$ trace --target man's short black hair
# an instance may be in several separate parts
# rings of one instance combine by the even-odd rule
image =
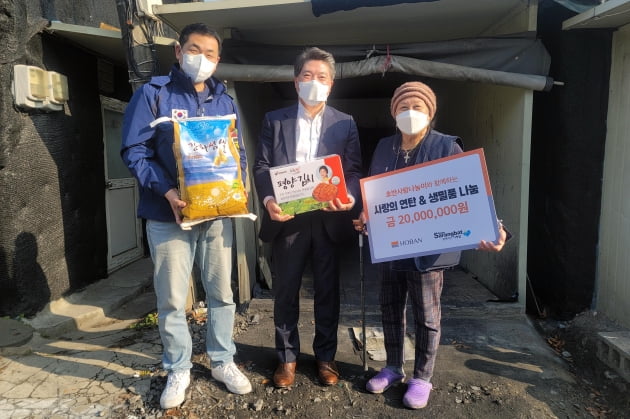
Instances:
[[[180,33],[179,39],[179,43],[181,47],[188,41],[190,34],[197,34],[214,37],[217,40],[220,54],[222,47],[222,41],[217,31],[209,27],[203,23],[194,23],[188,25],[184,27]]]

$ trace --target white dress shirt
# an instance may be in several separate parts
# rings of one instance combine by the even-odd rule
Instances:
[[[300,101],[298,104],[298,111],[296,127],[296,162],[303,162],[312,160],[316,157],[321,133],[323,112],[325,107],[322,110],[312,117],[308,113]]]

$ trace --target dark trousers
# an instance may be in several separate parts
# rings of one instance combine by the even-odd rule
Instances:
[[[280,362],[295,362],[300,352],[300,341],[298,332],[299,308],[299,294],[305,265],[310,257],[313,274],[315,331],[313,350],[316,358],[321,361],[333,361],[335,356],[337,347],[337,332],[339,317],[340,294],[339,287],[339,266],[335,243],[329,237],[323,224],[323,217],[316,215],[305,215],[292,220],[299,224],[299,228],[292,228],[289,234],[277,236],[272,243],[273,268],[275,273],[273,281],[275,338],[276,348]]]
[[[404,339],[406,331],[406,308],[408,295],[411,299],[415,325],[415,357],[413,377],[429,381],[432,376],[441,333],[441,305],[440,301],[443,283],[443,270],[423,273],[415,271],[396,271],[389,269],[390,263],[382,263],[382,287],[380,297],[384,338],[388,366],[402,367],[404,360]]]

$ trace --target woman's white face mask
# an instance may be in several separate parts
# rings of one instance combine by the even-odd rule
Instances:
[[[315,80],[304,82],[298,82],[298,95],[307,105],[311,106],[315,106],[320,103],[326,101],[330,90],[330,86],[319,82]]]
[[[207,59],[203,54],[183,54],[182,66],[182,71],[192,79],[194,83],[200,83],[211,77],[216,68],[216,63]]]
[[[407,110],[396,115],[396,123],[401,132],[408,135],[413,135],[417,134],[427,127],[430,121],[428,114],[421,112],[413,110]]]

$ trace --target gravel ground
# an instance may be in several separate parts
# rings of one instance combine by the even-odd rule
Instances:
[[[595,358],[593,335],[598,331],[619,327],[588,311],[570,322],[560,322],[544,319],[535,321],[549,344],[565,362],[569,371],[575,378],[575,384],[552,383],[546,388],[539,384],[535,386],[523,386],[519,383],[490,375],[482,380],[462,374],[460,381],[448,380],[446,374],[435,371],[434,388],[428,407],[420,411],[405,410],[401,402],[405,385],[395,387],[380,395],[369,394],[363,390],[367,379],[375,373],[374,368],[365,373],[361,365],[341,364],[342,378],[337,386],[323,387],[318,383],[313,359],[307,359],[299,364],[295,385],[289,389],[275,389],[270,379],[276,364],[273,351],[245,349],[239,344],[239,355],[236,361],[253,383],[255,391],[246,395],[235,395],[228,392],[222,384],[211,378],[210,366],[204,350],[205,319],[203,315],[190,317],[189,323],[193,336],[194,347],[192,381],[187,398],[182,406],[164,411],[159,408],[159,398],[166,381],[165,372],[158,368],[147,373],[153,375],[149,393],[140,395],[129,393],[112,412],[114,418],[267,418],[271,417],[312,418],[336,417],[349,418],[403,418],[410,417],[489,418],[624,418],[630,411],[630,400],[627,383]],[[260,313],[236,314],[235,339],[259,326]],[[157,329],[142,329],[145,339],[156,338]],[[446,352],[461,349],[455,344],[442,346],[440,350]]]
[[[626,330],[621,326],[595,311],[590,310],[579,314],[570,321],[557,321],[546,319],[538,319],[536,323],[541,333],[560,357],[566,361],[569,369],[576,376],[580,383],[588,392],[589,398],[593,403],[587,409],[591,416],[597,418],[630,418],[630,384],[621,377],[613,370],[597,358],[597,332],[613,332]]]

